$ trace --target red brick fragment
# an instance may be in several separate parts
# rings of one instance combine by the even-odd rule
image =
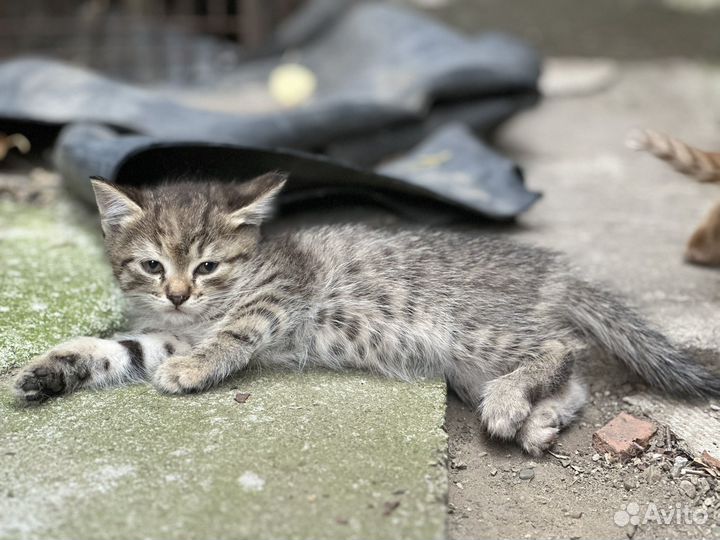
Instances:
[[[701,459],[706,466],[711,466],[719,470],[720,470],[720,460],[710,455],[708,451],[703,451]]]
[[[593,434],[593,446],[601,454],[608,453],[620,459],[625,460],[645,450],[651,438],[658,428],[650,422],[639,419],[629,414],[622,412]]]

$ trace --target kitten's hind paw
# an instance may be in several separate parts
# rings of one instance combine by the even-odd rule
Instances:
[[[51,364],[39,364],[24,369],[15,381],[13,390],[17,401],[23,404],[39,404],[47,400],[48,398],[62,394],[66,388],[65,376],[63,370],[58,366],[54,366]]]
[[[482,423],[490,436],[500,439],[509,440],[514,438],[531,411],[531,405],[521,390],[510,380],[501,378],[488,382],[480,411],[480,418]]]
[[[181,394],[192,393],[206,390],[214,385],[213,372],[208,362],[201,358],[190,356],[174,356],[167,360],[158,367],[153,377],[153,385],[161,392],[171,394]]]
[[[517,435],[517,439],[522,448],[529,454],[537,457],[541,455],[555,444],[560,430],[556,422],[549,419],[540,417],[535,415],[531,415]]]

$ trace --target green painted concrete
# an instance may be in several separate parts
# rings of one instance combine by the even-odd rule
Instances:
[[[187,397],[160,396],[149,385],[98,392],[82,392],[37,408],[17,409],[6,395],[0,411],[0,538],[84,538],[107,539],[148,538],[186,539],[231,538],[437,538],[444,536],[446,487],[444,415],[445,389],[441,382],[402,383],[353,374],[315,373],[275,373],[237,379],[236,383],[206,394]],[[252,394],[244,405],[234,402],[235,389]]]
[[[0,203],[0,252],[5,268],[0,275],[0,429],[0,539],[139,538],[167,539],[246,538],[443,538],[446,512],[446,435],[442,428],[445,408],[445,385],[437,380],[410,384],[358,374],[308,373],[266,373],[243,376],[213,392],[185,397],[161,396],[149,385],[80,393],[31,408],[19,408],[12,400],[9,388],[15,368],[58,341],[77,334],[99,335],[112,332],[122,322],[119,297],[104,259],[95,224],[81,210],[65,204],[49,210]],[[244,405],[232,400],[238,390],[252,395]]]
[[[25,363],[29,358],[70,337],[78,335],[101,335],[110,333],[118,327],[122,320],[120,299],[104,255],[98,228],[84,209],[64,204],[51,209],[40,209],[0,200],[0,258],[2,265],[0,272],[0,374]]]

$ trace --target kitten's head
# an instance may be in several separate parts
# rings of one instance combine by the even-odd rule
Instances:
[[[246,263],[254,256],[260,236],[258,227],[271,211],[276,197],[287,179],[284,174],[270,173],[245,183],[197,182],[176,182],[143,189],[116,185],[96,177],[92,181],[106,244],[115,276],[135,312],[146,319],[153,319],[162,325],[181,325],[200,320],[225,302],[232,286],[248,269]]]

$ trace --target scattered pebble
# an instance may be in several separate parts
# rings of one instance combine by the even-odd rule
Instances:
[[[638,482],[636,478],[628,476],[628,477],[624,478],[623,483],[623,487],[628,491],[630,491],[638,487]]]
[[[451,468],[459,470],[463,470],[467,469],[467,465],[464,461],[460,460],[452,460],[451,463]]]
[[[645,479],[648,484],[652,484],[656,482],[661,477],[661,472],[659,468],[653,465],[652,465],[646,469],[643,474]]]
[[[530,480],[534,478],[535,476],[535,472],[533,468],[525,468],[520,471],[518,476],[522,480]]]
[[[672,477],[678,477],[681,473],[682,469],[687,465],[688,459],[682,456],[677,456],[674,461],[673,467],[671,473]]]
[[[400,505],[400,501],[389,501],[384,503],[383,508],[384,508],[383,512],[383,516],[388,516],[397,509]]]
[[[578,519],[582,518],[583,514],[583,512],[581,511],[574,511],[566,513],[566,516],[574,519]]]
[[[705,478],[698,478],[696,484],[695,484],[699,493],[704,496],[709,490],[710,492],[711,487],[707,479]]]
[[[494,468],[490,471],[490,475],[494,477],[495,476],[497,475],[498,471],[496,468]]]
[[[237,392],[233,400],[240,404],[244,404],[248,399],[251,395],[252,394]]]
[[[696,488],[691,482],[687,480],[680,481],[679,490],[688,497],[692,499],[696,496]]]

